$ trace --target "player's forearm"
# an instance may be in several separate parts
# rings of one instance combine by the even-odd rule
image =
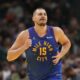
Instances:
[[[23,46],[19,48],[14,50],[8,50],[7,59],[8,61],[12,61],[16,59],[25,51],[25,47]]]
[[[66,43],[62,45],[62,48],[60,54],[61,52],[61,58],[65,56],[69,50],[71,46],[71,44],[69,40],[67,43],[66,41]]]

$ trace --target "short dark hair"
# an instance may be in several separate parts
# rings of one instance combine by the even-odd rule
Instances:
[[[44,8],[40,7],[38,8],[36,8],[33,12],[33,16],[37,10],[41,10],[41,9],[46,11]]]

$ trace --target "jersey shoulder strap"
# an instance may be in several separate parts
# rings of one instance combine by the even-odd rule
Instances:
[[[58,42],[56,40],[54,30],[53,26],[50,26],[50,32],[53,37],[54,41],[55,48],[57,49],[58,52],[59,47]]]
[[[33,27],[32,27],[28,29],[28,31],[30,39],[32,39],[33,35],[34,37]]]

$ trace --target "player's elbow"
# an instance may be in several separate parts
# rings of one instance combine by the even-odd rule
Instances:
[[[71,48],[71,42],[72,41],[68,40],[68,47]]]
[[[7,56],[7,61],[11,62],[12,60],[13,62],[13,58],[10,56],[12,56],[10,52],[11,51],[8,51]]]
[[[8,62],[12,61],[12,60],[9,55],[8,53],[7,57],[7,61],[10,61]]]
[[[8,55],[7,57],[7,61],[10,61],[8,62],[12,61],[9,57]]]

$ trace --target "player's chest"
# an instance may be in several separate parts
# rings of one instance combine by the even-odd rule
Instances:
[[[41,62],[46,61],[50,60],[53,55],[56,54],[55,51],[55,42],[53,36],[48,36],[44,38],[38,38],[34,36],[33,38],[32,36],[32,45],[29,52],[29,55],[27,54],[30,58],[30,59],[34,59],[38,61],[43,61]]]
[[[54,45],[54,40],[52,36],[48,36],[43,39],[39,39],[35,37],[32,38],[32,50],[33,52],[40,51],[40,52],[43,51],[44,53],[45,50],[51,52],[49,51],[53,51]]]

